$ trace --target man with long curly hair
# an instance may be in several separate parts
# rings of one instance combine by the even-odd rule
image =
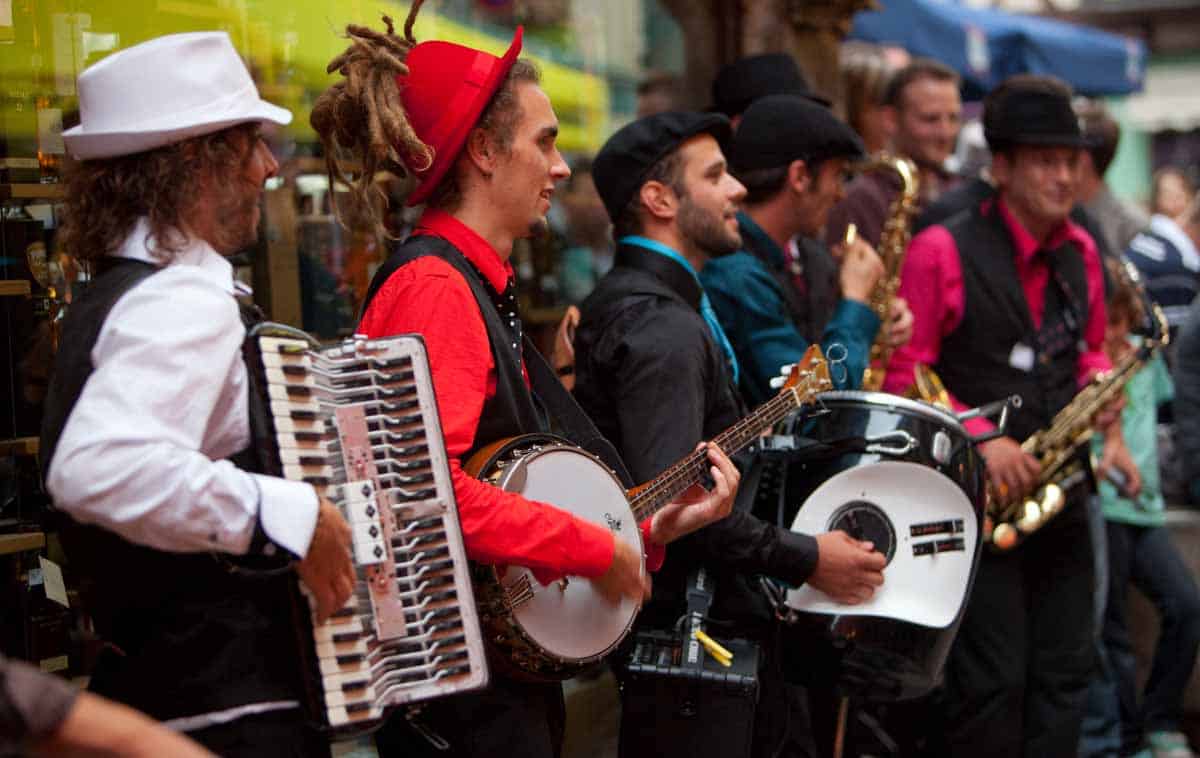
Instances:
[[[47,488],[64,523],[61,534],[99,634],[111,645],[97,663],[90,687],[96,692],[140,709],[225,756],[329,755],[328,741],[305,725],[289,596],[297,579],[313,594],[322,618],[343,605],[354,587],[349,528],[337,509],[308,485],[257,474],[243,341],[246,334],[227,257],[256,240],[261,189],[278,166],[259,132],[262,122],[289,123],[291,114],[262,100],[225,32],[168,35],[119,51],[82,72],[79,79],[81,124],[63,135],[77,162],[70,169],[61,239],[62,248],[90,269],[93,279],[68,312],[44,418],[42,444]],[[228,570],[233,557],[274,561],[279,570],[255,574]]]
[[[386,34],[356,25],[347,28],[352,45],[328,67],[344,76],[315,103],[311,120],[325,147],[331,175],[352,185],[351,200],[360,212],[372,213],[373,176],[381,169],[414,179],[406,204],[427,204],[414,234],[394,251],[370,284],[359,331],[373,337],[412,331],[424,335],[467,553],[475,561],[532,568],[543,583],[568,575],[589,578],[604,597],[642,599],[649,589],[641,554],[603,528],[547,503],[532,501],[467,475],[462,464],[481,448],[509,437],[549,430],[548,408],[566,435],[620,470],[624,468],[612,447],[599,436],[522,334],[510,261],[514,242],[542,230],[555,184],[570,174],[555,144],[559,125],[533,65],[519,59],[521,29],[502,58],[441,40],[416,44],[410,33],[416,2],[402,38],[394,33],[388,18]],[[382,755],[555,756],[560,748],[565,715],[560,685],[519,681],[495,665],[489,691],[427,703],[418,729],[448,744],[438,752],[395,718],[376,738]],[[697,487],[641,525],[651,570],[662,558],[661,545],[729,513],[738,472],[716,446],[708,447],[715,487],[711,493]],[[360,166],[354,181],[340,175],[338,157]]]

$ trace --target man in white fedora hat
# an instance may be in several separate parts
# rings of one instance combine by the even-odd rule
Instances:
[[[349,528],[337,510],[307,485],[256,473],[257,414],[241,352],[247,322],[239,312],[231,265],[225,258],[256,240],[262,185],[278,166],[260,133],[262,123],[288,124],[291,113],[261,100],[244,64],[224,32],[169,35],[117,52],[84,71],[79,78],[81,124],[63,135],[77,163],[67,168],[67,197],[59,240],[64,250],[89,266],[94,279],[68,312],[43,424],[42,445],[46,486],[63,521],[62,538],[99,634],[111,645],[96,664],[92,690],[145,711],[222,755],[329,755],[328,741],[305,724],[289,597],[298,579],[316,599],[321,617],[342,606],[354,587]],[[250,571],[245,565],[271,560],[280,571]]]

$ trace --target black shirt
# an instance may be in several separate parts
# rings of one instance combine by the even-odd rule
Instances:
[[[584,302],[575,345],[577,369],[576,398],[608,439],[615,444],[639,484],[649,479],[692,451],[698,442],[715,436],[744,416],[744,408],[731,381],[724,356],[698,310],[702,291],[695,277],[675,261],[649,250],[624,244],[617,249],[614,267]],[[733,514],[672,544],[662,571],[655,580],[654,598],[644,617],[669,624],[682,612],[684,586],[688,572],[700,562],[711,567],[718,577],[717,606],[731,604],[744,611],[748,599],[756,616],[769,612],[746,594],[752,587],[749,575],[766,574],[794,584],[801,584],[816,566],[817,550],[814,537],[793,533],[758,519],[749,512],[753,493],[743,484]]]

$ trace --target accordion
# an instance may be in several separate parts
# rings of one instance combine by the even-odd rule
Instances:
[[[347,604],[323,624],[316,624],[309,602],[297,594],[297,618],[310,717],[334,730],[370,728],[383,718],[388,708],[485,687],[489,676],[423,340],[411,334],[375,340],[356,338],[323,349],[304,332],[268,322],[251,329],[246,347],[252,368],[251,383],[271,431],[271,440],[257,440],[265,470],[288,479],[307,482],[340,508],[352,529],[356,590]]]

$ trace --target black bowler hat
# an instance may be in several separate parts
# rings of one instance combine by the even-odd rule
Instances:
[[[796,95],[772,95],[755,101],[745,112],[733,140],[731,163],[736,171],[782,167],[796,160],[814,161],[837,157],[856,159],[865,156],[863,144],[855,132],[826,108]]]
[[[654,165],[686,140],[699,134],[710,134],[722,145],[727,142],[731,134],[730,122],[724,115],[713,113],[681,112],[664,112],[641,118],[625,126],[612,135],[596,155],[592,165],[592,177],[611,220],[615,221],[644,182],[645,176]]]
[[[801,96],[826,106],[831,102],[812,93],[794,58],[785,53],[767,53],[743,58],[723,66],[719,71],[712,84],[713,105],[711,110],[723,113],[731,118],[743,113],[756,100],[767,95],[788,94]]]
[[[1090,147],[1092,142],[1082,133],[1078,118],[1071,104],[1069,87],[1057,80],[1050,77],[1024,75],[1000,84],[985,100],[983,119],[984,135],[989,147],[993,151],[1017,145],[1079,147]]]

